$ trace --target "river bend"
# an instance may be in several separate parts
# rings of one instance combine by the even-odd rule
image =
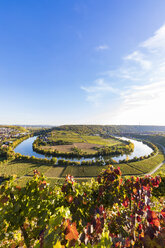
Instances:
[[[126,155],[126,154],[113,157],[111,158],[119,162],[119,160],[123,160],[127,158],[132,159],[135,157],[147,156],[153,152],[153,149],[148,146],[141,141],[133,140],[135,139],[130,139],[123,137],[120,138],[123,140],[130,140],[134,145],[134,151],[128,155]],[[35,137],[31,137],[26,140],[25,140],[16,147],[14,151],[23,155],[30,156],[34,156],[38,158],[46,158],[50,159],[53,157],[40,154],[34,151],[32,146],[34,141],[37,138]],[[84,160],[95,160],[95,157],[91,158],[71,158],[57,157],[57,160],[62,159],[73,161],[78,161],[80,162]]]

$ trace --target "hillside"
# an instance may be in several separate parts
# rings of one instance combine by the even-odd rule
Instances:
[[[135,133],[165,133],[165,126],[152,126],[142,125],[144,126],[138,125],[63,125],[61,126],[53,128],[56,130],[68,130],[80,133],[87,134],[110,134]]]

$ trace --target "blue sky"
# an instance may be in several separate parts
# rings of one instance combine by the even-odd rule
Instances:
[[[47,124],[51,125],[70,124],[138,124],[165,125],[164,109],[163,111],[165,93],[165,0],[159,0],[64,0],[0,0],[0,116],[0,124]]]

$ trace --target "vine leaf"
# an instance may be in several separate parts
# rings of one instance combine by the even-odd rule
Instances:
[[[71,224],[70,224],[68,220],[67,224],[66,231],[65,239],[69,241],[73,240],[77,240],[79,235],[79,234],[76,228],[76,223],[75,222]]]

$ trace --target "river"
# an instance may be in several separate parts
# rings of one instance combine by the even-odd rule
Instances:
[[[134,145],[134,151],[128,155],[126,155],[126,154],[113,157],[111,158],[119,162],[119,160],[123,160],[127,158],[132,159],[135,157],[139,157],[151,154],[153,151],[153,149],[148,146],[141,141],[133,140],[135,139],[130,139],[123,137],[122,137],[119,139],[126,140],[130,140]],[[23,155],[30,156],[34,156],[38,158],[46,158],[50,159],[53,157],[51,156],[46,156],[38,153],[34,151],[32,145],[36,137],[31,137],[26,140],[25,140],[16,147],[14,151]],[[57,157],[57,160],[62,159],[73,161],[78,161],[80,162],[84,160],[95,160],[95,157],[91,158],[69,158],[67,159],[63,157]]]

